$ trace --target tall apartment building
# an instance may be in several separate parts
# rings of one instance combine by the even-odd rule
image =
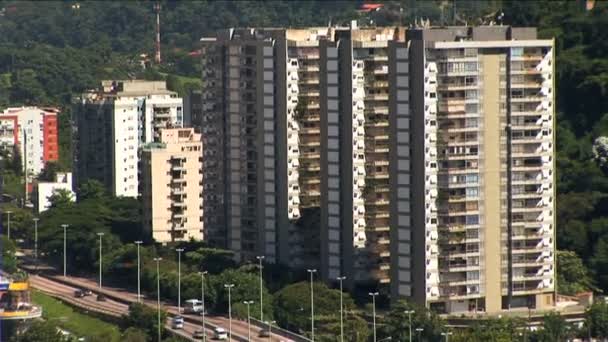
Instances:
[[[320,157],[319,44],[322,39],[332,39],[333,29],[325,28],[297,29],[232,29],[218,32],[216,36],[202,39],[203,71],[203,98],[202,121],[193,125],[201,127],[205,146],[204,154],[205,224],[211,242],[231,248],[243,259],[252,259],[262,253],[268,262],[282,262],[295,267],[312,267],[318,264],[320,201]]]
[[[141,173],[142,177],[143,224],[144,230],[149,232],[155,241],[163,243],[175,241],[187,241],[191,239],[203,240],[203,222],[202,151],[201,135],[194,132],[194,128],[179,128],[177,129],[161,129],[159,141],[145,144],[142,151]]]
[[[58,161],[58,142],[57,117],[59,110],[55,108],[21,107],[12,107],[0,112],[0,148],[12,150],[17,148],[21,157],[23,167],[27,172],[30,180],[41,172],[47,162]]]
[[[395,94],[401,91],[399,80],[409,68],[409,104],[398,102],[393,113],[391,146],[393,150],[392,199],[391,225],[393,251],[391,284],[393,297],[411,296],[418,302],[444,312],[483,311],[491,313],[514,307],[542,308],[553,305],[555,286],[555,261],[554,106],[554,44],[552,40],[538,40],[535,29],[492,26],[408,30],[409,56],[397,50]],[[410,160],[409,181],[401,182],[407,173],[400,165]],[[411,155],[401,158],[409,140]],[[411,213],[402,210],[409,205]]]
[[[348,275],[346,282],[350,286],[361,285],[370,286],[390,284],[390,195],[389,168],[390,106],[397,100],[389,93],[394,85],[389,68],[391,61],[391,47],[396,44],[405,45],[405,29],[400,27],[370,28],[353,27],[336,32],[335,42],[326,42],[322,70],[323,79],[322,112],[322,165],[327,165],[322,174],[322,217],[321,221],[322,237],[322,276],[331,281],[342,275]]]
[[[138,174],[139,149],[143,144],[160,140],[160,128],[182,127],[183,117],[182,100],[176,93],[166,89],[165,81],[152,81],[130,80],[128,81],[103,81],[100,88],[84,94],[79,98],[74,108],[75,135],[74,148],[75,182],[77,187],[88,179],[95,179],[103,183],[111,193],[117,196],[137,197],[139,192],[138,186],[139,172]]]
[[[297,267],[318,266],[324,279],[330,281],[347,274],[347,286],[376,286],[394,298],[407,297],[443,312],[478,311],[496,312],[504,308],[527,305],[537,307],[551,305],[554,288],[553,84],[553,41],[537,39],[535,30],[500,26],[409,29],[399,27],[361,28],[352,27],[298,29],[239,29],[223,31],[213,38],[203,38],[203,112],[201,125],[205,142],[204,162],[205,226],[246,260],[263,253],[269,262],[281,262]]]

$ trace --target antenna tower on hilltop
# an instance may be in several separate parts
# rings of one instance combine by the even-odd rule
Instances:
[[[154,6],[154,7],[156,14],[156,29],[155,50],[155,63],[160,65],[161,61],[161,55],[160,34],[160,13],[161,7],[160,2],[157,1]]]

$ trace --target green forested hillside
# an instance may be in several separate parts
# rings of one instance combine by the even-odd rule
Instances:
[[[360,1],[162,1],[162,38],[164,65],[141,71],[137,58],[141,53],[153,54],[154,21],[153,1],[97,1],[33,2],[0,0],[0,107],[25,103],[56,104],[67,108],[71,95],[93,86],[102,78],[117,77],[169,78],[172,87],[180,90],[195,85],[186,81],[199,76],[198,61],[187,53],[196,49],[199,37],[218,28],[237,26],[304,26],[348,23],[352,19],[359,19],[361,24],[411,24],[414,17],[430,18],[433,24],[467,23],[471,25],[478,23],[480,17],[502,10],[504,14],[504,23],[516,26],[538,26],[542,38],[555,37],[557,49],[557,169],[558,211],[557,242],[559,249],[574,251],[588,268],[596,286],[608,292],[608,166],[600,163],[592,151],[597,137],[608,136],[608,3],[598,0],[593,10],[585,12],[580,1],[513,1],[505,0],[475,1],[426,1],[418,0],[384,1],[386,9],[368,14],[357,14]],[[562,289],[587,287],[583,276],[559,279],[569,283]],[[62,130],[62,152],[69,153],[68,124],[64,115]],[[572,253],[564,253],[562,265],[577,268],[577,261]],[[69,166],[69,159],[61,160],[65,167]]]

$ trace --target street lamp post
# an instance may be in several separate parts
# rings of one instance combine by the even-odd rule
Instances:
[[[104,235],[103,231],[102,232],[96,234],[99,236],[99,287],[101,290],[102,286],[102,238]]]
[[[310,276],[310,280],[311,300],[311,341],[315,342],[314,341],[314,297],[313,280],[314,274],[318,270],[314,269],[308,269],[307,272],[309,272]]]
[[[415,329],[417,333],[417,341],[421,341],[421,334],[424,329],[422,328],[417,328]]]
[[[232,328],[232,324],[231,305],[231,289],[236,285],[232,284],[224,284],[224,287],[227,288],[228,292],[228,299],[229,319],[229,336],[228,340],[230,341],[232,340],[231,336]]]
[[[61,226],[63,229],[64,241],[63,248],[64,246],[63,257],[63,273],[64,279],[66,276],[66,268],[67,260],[66,256],[67,246],[67,227],[70,225],[66,224],[62,224]]]
[[[452,332],[444,332],[440,334],[445,337],[445,342],[449,342],[449,336],[453,334]]]
[[[37,269],[38,265],[38,224],[39,218],[35,217],[34,219],[33,217],[34,225],[34,230],[35,228],[34,237],[34,255],[36,266]]]
[[[199,272],[201,276],[201,290],[202,310],[202,322],[203,338],[203,342],[206,342],[205,318],[205,294],[204,277],[206,273],[207,275],[207,271],[201,271],[203,272]]]
[[[268,337],[269,337],[268,341],[271,342],[272,340],[272,325],[277,323],[275,322],[277,321],[268,321],[264,322],[267,323],[269,331]]]
[[[11,232],[11,228],[10,224],[11,222],[10,220],[10,216],[12,213],[12,211],[5,211],[5,212],[7,215],[7,237],[9,241],[10,239]]]
[[[157,277],[157,315],[158,323],[157,321],[158,327],[158,341],[160,342],[161,340],[161,313],[160,308],[161,310],[160,303],[160,279],[159,264],[162,259],[163,258],[158,257],[153,259],[156,263]]]
[[[260,321],[263,321],[263,274],[262,269],[263,271],[263,265],[262,263],[265,257],[263,256],[257,256],[256,258],[258,259],[259,263],[259,276],[260,284],[259,288],[260,292]]]
[[[376,332],[376,316],[375,297],[380,293],[376,292],[371,292],[368,294],[372,297],[373,313],[373,341],[375,342],[377,341]]]
[[[247,315],[248,333],[248,341],[251,341],[251,333],[250,314],[250,305],[254,303],[253,301],[243,301],[243,305],[244,303],[247,307]]]
[[[340,286],[340,341],[343,342],[344,332],[343,317],[344,319],[343,292],[343,282],[346,278],[345,276],[336,277],[339,282]]]
[[[181,314],[181,253],[185,250],[182,248],[177,248],[176,251],[178,254],[178,314]]]
[[[141,303],[141,288],[140,273],[141,269],[140,254],[140,245],[144,242],[140,240],[134,242],[137,246],[137,289],[138,287],[137,297],[138,303]]]
[[[413,310],[407,310],[403,312],[408,315],[409,321],[409,342],[412,342],[412,314],[416,312]]]

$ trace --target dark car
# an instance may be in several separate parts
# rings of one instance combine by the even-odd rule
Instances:
[[[83,289],[81,290],[84,296],[89,296],[93,295],[92,291],[88,289]]]
[[[103,294],[98,294],[97,297],[97,301],[106,301],[107,299],[105,295]]]
[[[264,329],[260,331],[259,336],[260,337],[270,337],[270,331],[268,329]]]
[[[74,297],[78,298],[82,298],[86,296],[85,295],[83,291],[81,290],[75,290],[74,293]]]

